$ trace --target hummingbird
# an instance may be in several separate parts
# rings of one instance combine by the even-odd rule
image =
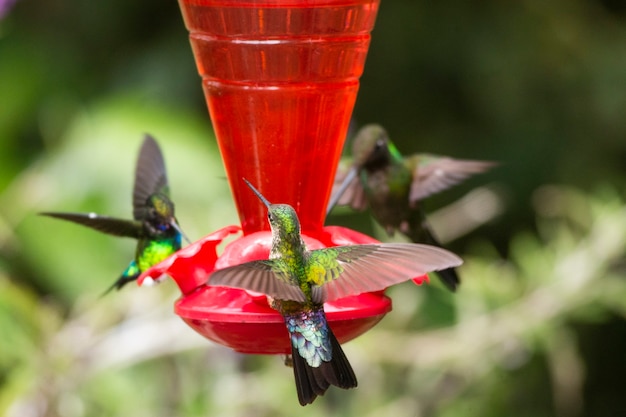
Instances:
[[[377,124],[367,124],[358,131],[353,142],[352,154],[353,160],[349,169],[338,169],[331,200],[328,205],[327,214],[336,205],[350,205],[353,209],[363,211],[369,206],[373,216],[391,237],[397,231],[408,237],[412,242],[421,243],[442,247],[428,222],[420,203],[426,197],[444,190],[460,182],[473,174],[484,172],[497,163],[487,161],[463,160],[429,154],[416,154],[404,157],[390,140],[384,128]],[[453,267],[438,271],[439,278],[447,288],[454,292],[460,284],[459,276]]]
[[[366,292],[377,291],[434,270],[460,265],[463,261],[459,257],[443,249],[427,245],[408,243],[389,243],[341,246],[312,250],[307,249],[301,236],[299,219],[292,206],[284,204],[271,204],[254,186],[244,179],[246,183],[267,208],[272,237],[269,259],[248,262],[214,271],[208,278],[207,285],[239,288],[267,294],[269,305],[282,315],[290,338],[293,369],[299,401],[302,406],[312,403],[318,395],[323,395],[331,385],[346,389],[355,388],[357,384],[356,376],[338,341],[328,324],[323,303]]]
[[[158,144],[152,136],[146,134],[137,161],[133,194],[133,220],[121,219],[90,213],[41,212],[42,215],[69,221],[83,225],[107,234],[138,239],[135,257],[114,284],[105,291],[103,296],[115,288],[119,290],[126,284],[137,279],[142,272],[173,254],[181,248],[181,237],[189,241],[182,232],[175,217],[174,210],[174,204],[169,196],[169,188],[163,156]]]

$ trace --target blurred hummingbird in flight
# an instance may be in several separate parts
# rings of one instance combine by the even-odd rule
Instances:
[[[484,172],[497,163],[486,161],[464,160],[428,154],[416,154],[404,157],[389,139],[388,134],[382,126],[375,124],[370,124],[361,128],[357,133],[353,142],[352,155],[352,165],[348,170],[338,169],[331,199],[328,205],[327,214],[336,205],[350,205],[353,209],[362,211],[370,207],[372,215],[391,237],[397,229],[414,243],[424,243],[442,247],[428,223],[420,201],[429,196],[455,185],[473,174]],[[461,282],[455,268],[448,268],[437,272],[442,282],[450,291],[455,291]]]
[[[294,374],[300,404],[304,406],[313,402],[318,395],[323,395],[331,385],[346,389],[357,387],[357,379],[339,343],[329,326],[324,312],[323,303],[366,292],[377,291],[434,270],[460,265],[463,261],[459,257],[443,249],[427,245],[408,243],[389,243],[341,246],[308,251],[300,233],[300,224],[296,212],[289,204],[270,204],[248,181],[243,179],[267,208],[272,237],[269,259],[249,262],[214,271],[209,277],[207,285],[239,288],[267,294],[270,306],[282,314],[290,337]]]
[[[103,295],[115,288],[119,290],[126,284],[137,279],[142,272],[165,259],[180,249],[182,236],[188,241],[178,225],[174,212],[174,205],[169,196],[169,188],[163,156],[157,143],[150,135],[146,135],[140,150],[135,173],[135,180],[133,192],[133,220],[120,219],[92,213],[43,212],[39,214],[69,221],[83,225],[107,234],[138,239],[135,257],[118,279]]]

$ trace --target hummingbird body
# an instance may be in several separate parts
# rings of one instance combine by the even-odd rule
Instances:
[[[209,276],[208,285],[242,288],[266,294],[272,307],[281,313],[290,336],[294,372],[300,405],[311,404],[318,395],[323,395],[331,384],[345,389],[357,387],[356,377],[341,347],[328,324],[323,306],[325,302],[365,292],[382,290],[388,286],[407,280],[432,270],[461,264],[461,259],[442,249],[417,244],[380,244],[341,246],[309,251],[302,240],[299,221],[295,210],[289,205],[269,203],[251,184],[246,182],[268,208],[268,217],[272,233],[272,242],[269,259],[249,262],[215,271]]]
[[[130,263],[126,269],[118,279],[105,293],[109,292],[112,288],[120,289],[127,283],[136,280],[141,274],[144,271],[166,259],[181,248],[181,236],[179,232],[172,236],[154,236],[151,238],[139,238],[135,257]]]
[[[360,181],[362,185],[370,207],[373,213],[378,213],[377,218],[380,224],[384,226],[386,230],[389,234],[393,234],[394,230],[401,227],[402,219],[408,218],[411,208],[407,203],[409,196],[409,187],[405,186],[412,180],[411,171],[405,167],[403,163],[398,163],[370,170],[364,168],[360,174]]]
[[[270,253],[270,259],[275,261],[274,269],[287,276],[292,283],[298,286],[305,298],[304,302],[270,297],[270,306],[280,312],[284,319],[291,340],[294,371],[300,401],[302,405],[309,404],[319,395],[323,395],[331,384],[346,389],[357,387],[357,381],[351,366],[327,323],[322,302],[314,302],[312,285],[319,284],[320,273],[323,268],[307,250],[300,233],[299,221],[293,207],[286,205],[270,205],[276,226],[272,227],[274,231]]]
[[[140,151],[135,174],[135,181],[133,193],[133,220],[118,219],[93,213],[66,213],[46,212],[40,214],[77,223],[111,235],[135,238],[137,242],[135,257],[118,279],[105,293],[114,288],[120,289],[127,283],[137,279],[142,272],[165,259],[180,249],[183,235],[179,228],[174,215],[174,204],[170,199],[165,167],[162,154],[155,140],[151,136],[146,135]]]
[[[180,249],[182,245],[182,240],[180,234],[178,232],[172,236],[156,237],[145,239],[140,239],[137,246],[136,257],[136,263],[140,271],[142,272],[159,263]]]
[[[369,205],[372,215],[391,237],[397,230],[416,243],[425,243],[441,247],[426,219],[420,201],[457,183],[473,174],[483,172],[495,164],[491,162],[462,160],[427,154],[417,154],[406,157],[402,156],[381,126],[372,124],[364,126],[357,134],[353,144],[353,164],[347,172],[338,170],[332,198],[327,211],[329,212],[335,204],[348,205],[357,210],[365,210]],[[442,281],[450,290],[455,291],[460,282],[458,275],[452,267],[438,272]]]

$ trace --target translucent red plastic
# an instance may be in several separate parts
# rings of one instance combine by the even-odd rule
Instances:
[[[187,28],[220,149],[245,234],[261,230],[268,230],[265,209],[241,181],[244,176],[271,202],[290,204],[297,210],[304,232],[319,232],[324,223],[325,211],[338,161],[346,135],[358,89],[358,80],[362,72],[380,0],[180,0],[180,5]]]
[[[191,327],[206,338],[242,353],[267,354],[288,354],[291,350],[290,340],[283,319],[277,312],[245,292],[216,287],[208,287],[180,300],[175,305],[175,312]],[[383,294],[373,293],[367,293],[343,299],[333,303],[326,304],[324,308],[329,323],[340,343],[345,343],[368,331],[378,323],[391,308],[391,300]],[[202,310],[199,306],[207,307]]]

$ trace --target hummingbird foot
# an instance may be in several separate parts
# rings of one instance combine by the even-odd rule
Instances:
[[[291,354],[285,354],[287,355],[283,355],[283,357],[284,365],[288,367],[293,367],[293,358]]]

